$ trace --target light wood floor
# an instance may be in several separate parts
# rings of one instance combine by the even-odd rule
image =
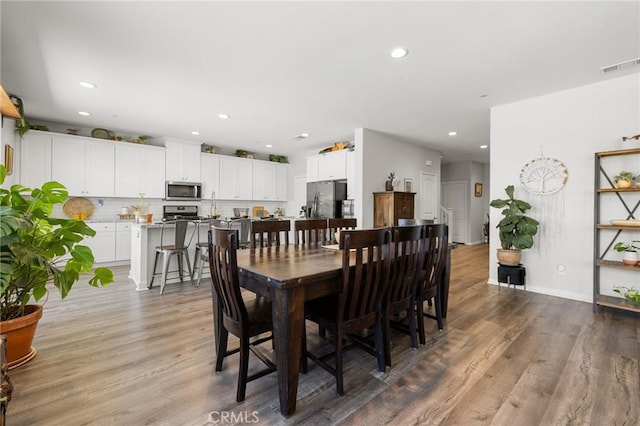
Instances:
[[[357,348],[346,351],[345,396],[336,396],[334,378],[310,361],[310,372],[300,378],[296,415],[286,419],[280,415],[274,373],[248,384],[246,402],[236,404],[237,355],[225,360],[223,373],[215,374],[210,289],[207,281],[195,289],[190,284],[168,285],[162,297],[157,290],[137,293],[126,277],[127,267],[114,268],[119,280],[104,290],[78,284],[64,302],[52,293],[38,329],[35,345],[39,354],[31,363],[9,372],[15,388],[8,410],[7,425],[190,425],[225,424],[221,413],[226,411],[227,420],[257,421],[261,424],[454,425],[549,425],[553,424],[638,425],[640,398],[640,318],[611,310],[593,314],[590,304],[486,285],[489,256],[487,244],[454,249],[449,313],[444,332],[438,332],[434,321],[428,320],[428,344],[412,351],[406,335],[393,336],[393,367],[383,374],[377,372],[375,359]],[[315,327],[308,326],[309,345],[321,351],[326,343],[317,336]],[[262,365],[252,356],[251,369]]]

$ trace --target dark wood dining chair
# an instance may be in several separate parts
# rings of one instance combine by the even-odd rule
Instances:
[[[331,242],[335,240],[335,235],[336,231],[355,229],[357,226],[357,218],[329,218],[328,221],[329,234],[327,240]],[[336,240],[335,243],[340,243]]]
[[[441,305],[440,282],[445,269],[449,253],[448,246],[448,227],[443,224],[424,225],[424,230],[427,243],[425,247],[425,253],[423,266],[419,283],[419,291],[416,301],[416,308],[418,316],[418,331],[421,345],[426,343],[423,317],[426,317],[437,320],[438,330],[443,330],[443,317]],[[435,309],[435,315],[424,311],[424,300],[431,301]]]
[[[250,249],[252,254],[255,254],[256,248],[262,249],[266,247],[278,247],[282,244],[287,246],[289,243],[289,233],[291,225],[289,220],[256,220],[251,222],[250,243]]]
[[[343,376],[343,360],[344,338],[351,334],[361,333],[367,329],[374,328],[375,349],[371,352],[376,356],[379,371],[384,372],[386,368],[383,343],[383,326],[382,305],[385,288],[388,282],[391,262],[390,253],[391,231],[387,228],[369,230],[355,230],[341,232],[341,244],[344,248],[342,254],[342,288],[339,294],[309,301],[305,305],[305,318],[333,332],[335,349],[334,353],[319,357],[308,351],[306,345],[306,333],[303,333],[303,371],[307,370],[306,360],[307,356],[336,377],[337,394],[344,395]],[[325,361],[332,355],[335,359],[335,368]]]
[[[314,243],[325,244],[328,239],[326,237],[327,229],[327,219],[302,219],[294,221],[295,241],[295,245],[304,244],[309,244]]]
[[[424,237],[424,228],[420,226],[399,226],[393,228],[391,256],[392,257],[390,278],[383,305],[384,321],[384,330],[385,358],[387,366],[391,366],[390,336],[390,326],[392,322],[392,316],[402,313],[406,313],[404,320],[408,320],[408,328],[398,321],[393,321],[396,326],[410,335],[412,348],[417,348],[418,344],[417,327],[418,320],[417,315],[415,302],[419,293],[418,283],[422,277],[423,263],[425,255],[425,245],[427,241]]]
[[[209,227],[229,228],[231,223],[227,221],[219,219],[210,219],[196,222],[196,229],[197,241],[195,245],[194,265],[193,266],[191,279],[194,280],[197,273],[198,278],[195,284],[196,287],[199,287],[201,281],[205,263],[208,263],[209,258],[208,253],[208,241],[200,241],[200,230],[203,226]]]
[[[238,234],[237,229],[226,229],[214,228],[209,231],[208,239],[209,247],[209,260],[212,279],[212,296],[215,323],[216,313],[221,310],[222,322],[218,325],[219,335],[216,340],[216,348],[217,354],[215,372],[221,371],[224,358],[235,353],[240,352],[239,373],[236,399],[238,403],[244,400],[247,383],[272,372],[276,370],[275,365],[263,354],[255,346],[272,339],[272,333],[266,337],[262,337],[250,342],[250,338],[273,331],[271,303],[264,298],[257,298],[245,305],[240,288],[237,264]],[[248,364],[250,350],[268,367],[248,377]],[[241,341],[238,349],[227,351],[228,333],[235,335]]]

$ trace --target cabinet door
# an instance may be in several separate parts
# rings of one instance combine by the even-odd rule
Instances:
[[[165,150],[161,148],[157,148],[145,148],[145,160],[144,175],[145,185],[143,193],[146,198],[164,198],[165,194]]]
[[[85,190],[85,140],[73,137],[67,137],[63,135],[54,135],[52,145],[52,180],[56,181],[64,185],[67,189],[70,196],[82,196],[86,195]]]
[[[131,259],[131,229],[130,223],[116,223],[115,261],[123,261]]]
[[[207,153],[201,155],[202,192],[203,199],[220,198],[220,160],[218,156],[211,154],[206,154]]]
[[[253,200],[253,171],[252,160],[239,158],[237,159],[236,178],[236,198],[242,200]]]
[[[115,194],[115,148],[113,143],[107,143],[88,140],[85,145],[85,195],[96,197],[113,197]]]
[[[252,169],[253,177],[253,199],[258,200],[271,201],[276,199],[276,164],[274,163],[264,161],[254,160]]]
[[[35,131],[29,131],[23,137],[21,143],[21,154],[20,181],[22,185],[32,188],[39,187],[44,183],[52,180],[52,138],[50,134],[42,133]]]
[[[166,142],[165,151],[166,177],[166,181],[184,181],[185,179],[184,173],[185,155],[184,144],[180,143]]]
[[[183,148],[184,150],[184,170],[183,174],[186,181],[191,182],[201,182],[201,149],[200,145],[184,144]]]
[[[115,176],[115,195],[118,197],[137,198],[140,194],[145,192],[145,153],[143,149],[132,144],[118,143],[115,148],[116,158],[115,167],[116,171]]]
[[[346,150],[339,151],[325,154],[319,156],[318,161],[318,180],[331,180],[346,179]]]
[[[319,165],[318,161],[319,155],[314,155],[316,156],[311,156],[306,158],[306,182],[315,182],[319,180],[319,168],[318,170]]]
[[[236,183],[237,163],[233,157],[227,157],[221,156],[219,160],[220,164],[220,173],[219,177],[220,187],[219,195],[220,199],[231,200],[236,199]]]
[[[115,252],[116,240],[115,223],[93,223],[89,225],[97,232],[93,238],[87,238],[81,243],[91,248],[94,258],[95,263],[111,262],[115,261]]]
[[[288,169],[288,165],[284,164],[277,164],[276,169],[276,191],[275,196],[276,201],[287,201]]]

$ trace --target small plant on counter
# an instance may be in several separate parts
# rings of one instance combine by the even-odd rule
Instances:
[[[633,287],[628,288],[620,286],[613,287],[613,291],[624,296],[627,303],[636,306],[640,306],[640,291],[639,291]]]

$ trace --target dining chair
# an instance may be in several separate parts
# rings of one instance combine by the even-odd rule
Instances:
[[[426,317],[437,320],[438,330],[443,330],[443,318],[441,306],[440,281],[444,272],[449,253],[448,246],[448,227],[443,224],[424,225],[424,230],[427,243],[425,247],[425,253],[423,265],[419,279],[419,291],[416,297],[416,307],[418,318],[418,331],[421,344],[425,344],[425,331],[423,317]],[[424,312],[424,308],[423,304],[425,300],[429,301],[433,300],[433,304],[435,308],[435,314]]]
[[[351,229],[355,229],[357,226],[357,218],[329,218],[328,221],[329,234],[327,240],[333,242],[335,238],[336,231],[346,230]],[[338,243],[337,239],[334,243]]]
[[[205,263],[208,263],[209,259],[208,254],[208,242],[200,242],[200,229],[203,225],[208,227],[206,228],[215,227],[230,229],[230,222],[219,219],[210,219],[208,220],[196,222],[196,229],[197,241],[195,248],[194,262],[191,279],[194,280],[197,272],[199,278],[194,286],[199,287],[201,280]]]
[[[246,387],[247,383],[275,371],[276,367],[267,356],[258,350],[257,346],[273,338],[272,333],[265,337],[260,337],[251,342],[250,339],[273,330],[271,304],[266,298],[254,298],[251,303],[245,303],[241,293],[237,265],[238,233],[236,229],[230,229],[212,228],[208,234],[208,243],[209,261],[212,280],[212,300],[215,323],[216,313],[221,310],[222,320],[219,326],[220,332],[216,342],[216,349],[217,353],[215,371],[221,372],[224,358],[236,353],[240,353],[239,369],[236,401],[241,402],[245,399]],[[248,376],[249,355],[250,351],[254,353],[267,367]],[[239,348],[227,351],[228,336],[229,332],[239,338],[240,344]]]
[[[291,225],[289,220],[257,220],[251,222],[250,245],[251,254],[255,254],[256,248],[278,247],[282,244],[287,246],[289,243],[289,233]]]
[[[305,318],[333,332],[335,353],[319,357],[308,351],[306,345],[306,333],[303,333],[303,371],[307,370],[306,360],[307,356],[336,377],[337,394],[344,395],[343,376],[343,360],[344,338],[349,335],[356,344],[355,334],[360,333],[367,329],[374,328],[374,349],[363,347],[376,356],[379,371],[384,372],[386,368],[383,343],[383,324],[382,305],[385,287],[389,278],[391,260],[390,256],[391,232],[387,227],[369,230],[350,230],[341,233],[342,257],[341,293],[309,301],[305,305]],[[335,368],[324,361],[332,355],[335,359]]]
[[[295,245],[317,243],[322,244],[331,239],[326,238],[327,229],[327,219],[301,219],[294,222],[295,240]]]
[[[390,278],[383,305],[385,358],[387,366],[391,366],[390,334],[390,327],[393,316],[404,312],[408,321],[408,329],[399,321],[392,321],[396,326],[410,335],[412,348],[418,348],[417,325],[418,321],[415,302],[419,291],[418,285],[422,274],[426,240],[423,236],[425,229],[421,226],[399,226],[392,229],[391,267]]]
[[[162,256],[162,264],[160,290],[160,294],[163,294],[166,283],[168,273],[177,272],[182,283],[183,281],[184,264],[186,260],[189,278],[193,276],[188,252],[188,248],[191,242],[195,228],[192,231],[188,240],[186,238],[188,228],[191,221],[182,219],[164,222],[161,224],[160,245],[156,247],[155,252],[154,267],[151,280],[147,289],[151,289],[156,275],[158,274],[157,269],[158,259]],[[165,239],[167,232],[170,227],[174,227],[174,237],[172,243],[167,243]],[[175,255],[177,257],[178,269],[173,271],[168,270],[171,258]]]

